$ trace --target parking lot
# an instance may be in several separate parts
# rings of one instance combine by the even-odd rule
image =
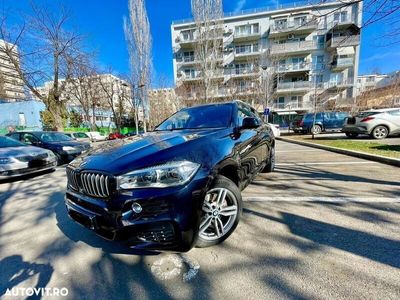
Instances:
[[[221,245],[204,249],[194,249],[185,254],[141,252],[105,241],[68,219],[63,202],[63,197],[66,184],[65,167],[60,167],[54,172],[18,181],[0,184],[0,296],[13,287],[68,288],[68,298],[103,299],[123,298],[128,299],[204,299],[208,298],[257,299],[289,298],[340,299],[349,298],[396,299],[400,298],[400,173],[398,168],[352,157],[278,141],[277,146],[277,168],[274,174],[263,174],[243,192],[245,203],[241,222],[233,235]]]

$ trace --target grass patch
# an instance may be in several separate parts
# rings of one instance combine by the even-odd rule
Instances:
[[[400,145],[390,145],[373,142],[360,141],[342,140],[343,139],[337,140],[325,140],[317,138],[313,140],[310,136],[306,137],[297,137],[292,139],[298,140],[302,140],[308,142],[339,148],[348,150],[352,150],[362,152],[394,158],[400,159]]]

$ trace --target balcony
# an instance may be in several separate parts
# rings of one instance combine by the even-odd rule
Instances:
[[[259,69],[254,67],[249,67],[247,68],[229,68],[224,70],[224,75],[233,78],[250,77],[257,76],[261,75],[259,73]]]
[[[276,68],[276,72],[279,73],[286,73],[305,72],[310,70],[310,68],[311,68],[309,63],[303,62],[302,63],[298,63],[290,64],[280,65],[277,67]]]
[[[332,81],[324,83],[324,88],[325,88],[327,92],[340,92],[348,88],[351,88],[354,84],[353,80],[347,79],[342,79],[344,80]]]
[[[327,46],[330,48],[343,47],[352,46],[356,46],[360,44],[360,35],[351,35],[349,36],[345,36],[333,37],[327,41]]]
[[[259,31],[249,31],[247,32],[239,32],[241,33],[235,32],[233,38],[235,42],[253,41],[258,40],[261,38],[261,35]]]
[[[259,57],[262,52],[260,51],[250,51],[246,52],[235,52],[235,59],[242,59],[255,58]]]
[[[277,93],[289,93],[294,92],[299,93],[301,92],[306,93],[310,90],[311,86],[311,82],[309,81],[297,81],[295,82],[278,82],[276,90]]]
[[[353,26],[356,27],[358,27],[356,18],[354,17],[348,17],[340,19],[331,21],[328,25],[328,29],[330,30],[335,29],[347,29]]]
[[[276,37],[280,36],[285,35],[292,32],[299,33],[304,33],[311,32],[316,29],[318,24],[317,19],[308,19],[308,20],[301,22],[296,22],[292,20],[286,23],[276,24],[272,24],[270,28],[270,31],[269,36],[272,37]]]
[[[306,105],[301,101],[288,101],[290,102],[280,103],[274,103],[272,106],[272,110],[277,111],[304,110],[308,110],[310,107]]]
[[[185,66],[192,65],[196,64],[197,62],[195,59],[194,55],[189,55],[191,56],[185,56],[179,59],[179,61],[177,58],[177,64],[181,66]]]
[[[338,58],[331,63],[331,67],[332,71],[341,71],[348,68],[353,66],[354,64],[354,60],[351,56],[350,58]]]
[[[181,82],[193,82],[198,81],[202,79],[202,76],[200,72],[199,72],[195,74],[185,74],[184,72],[180,72],[179,74],[178,72],[178,76],[177,80]]]
[[[281,44],[279,44],[275,43],[271,45],[271,54],[274,55],[294,54],[301,53],[306,53],[319,49],[324,48],[324,44],[319,44],[314,41],[299,41],[295,42],[289,42]]]

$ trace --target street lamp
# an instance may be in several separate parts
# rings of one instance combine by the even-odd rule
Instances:
[[[268,66],[266,64],[262,64],[261,67],[263,71],[265,79],[265,101],[264,110],[265,112],[265,108],[268,108],[268,91],[269,81],[267,72]],[[267,123],[268,123],[269,115],[269,111],[268,114],[264,115],[264,118]]]

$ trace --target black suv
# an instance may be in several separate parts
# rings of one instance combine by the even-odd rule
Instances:
[[[67,167],[68,185],[65,199],[69,217],[107,239],[126,241],[130,247],[153,249],[169,249],[179,251],[188,251],[192,246],[205,247],[220,243],[232,233],[238,224],[242,210],[241,192],[260,171],[270,172],[274,169],[275,155],[273,134],[268,124],[263,123],[254,109],[243,102],[236,101],[228,103],[206,105],[182,109],[163,122],[152,132],[122,140],[110,141],[100,149],[76,159]]]

